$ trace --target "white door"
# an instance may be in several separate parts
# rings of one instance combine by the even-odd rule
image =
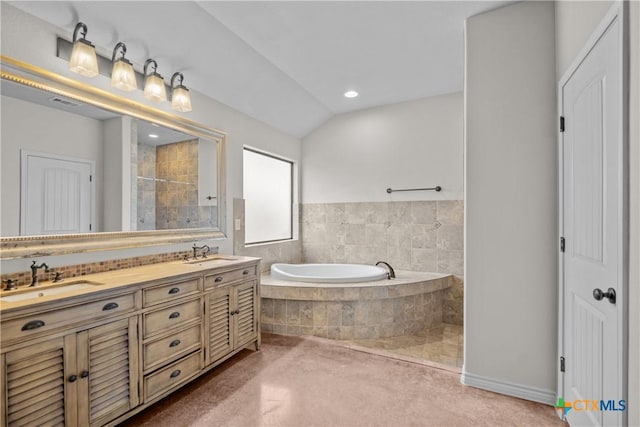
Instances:
[[[562,205],[561,225],[566,244],[563,256],[563,293],[564,325],[560,328],[565,340],[562,344],[565,360],[563,399],[574,404],[565,414],[570,425],[622,425],[625,419],[620,400],[625,399],[623,314],[624,306],[624,234],[623,211],[625,168],[623,162],[623,151],[622,45],[620,17],[616,15],[561,88],[561,107],[565,125],[562,141],[561,189]]]
[[[93,193],[93,184],[92,179],[94,162],[89,160],[66,158],[47,154],[23,151],[21,167],[21,235],[39,235],[79,233],[92,231]]]

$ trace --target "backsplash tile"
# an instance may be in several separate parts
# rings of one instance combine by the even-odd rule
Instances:
[[[61,273],[63,279],[77,277],[86,275],[147,265],[180,260],[192,255],[192,251],[181,251],[174,252],[112,260],[90,263],[72,265],[60,267],[52,268],[49,273],[39,272],[39,276],[41,281],[51,280],[57,272]],[[31,281],[31,271],[20,272],[0,275],[3,284],[7,279],[17,280],[18,287],[30,286]],[[218,253],[218,247],[211,247],[211,253]]]

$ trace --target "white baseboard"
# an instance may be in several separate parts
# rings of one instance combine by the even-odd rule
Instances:
[[[481,376],[473,374],[463,371],[461,375],[461,383],[465,385],[474,387],[502,394],[545,404],[552,405],[556,405],[556,391],[537,388]]]

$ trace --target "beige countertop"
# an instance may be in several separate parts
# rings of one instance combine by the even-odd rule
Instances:
[[[151,284],[169,279],[176,280],[201,275],[212,269],[218,269],[222,271],[239,267],[245,264],[259,260],[259,258],[219,254],[195,261],[174,261],[92,274],[64,279],[59,283],[41,282],[37,287],[21,287],[17,290],[0,292],[0,313],[7,313],[11,311],[24,308],[62,300],[109,290],[115,290],[135,285]],[[71,289],[52,295],[41,296],[19,301],[8,302],[2,300],[8,296],[53,289],[75,284],[81,282],[88,282],[93,284],[80,289]]]

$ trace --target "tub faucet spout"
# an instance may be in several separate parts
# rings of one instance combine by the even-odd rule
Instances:
[[[394,270],[389,263],[382,261],[378,261],[375,265],[377,266],[381,264],[385,265],[388,269],[389,270],[387,274],[388,279],[391,279],[397,277],[395,276],[395,272]]]

